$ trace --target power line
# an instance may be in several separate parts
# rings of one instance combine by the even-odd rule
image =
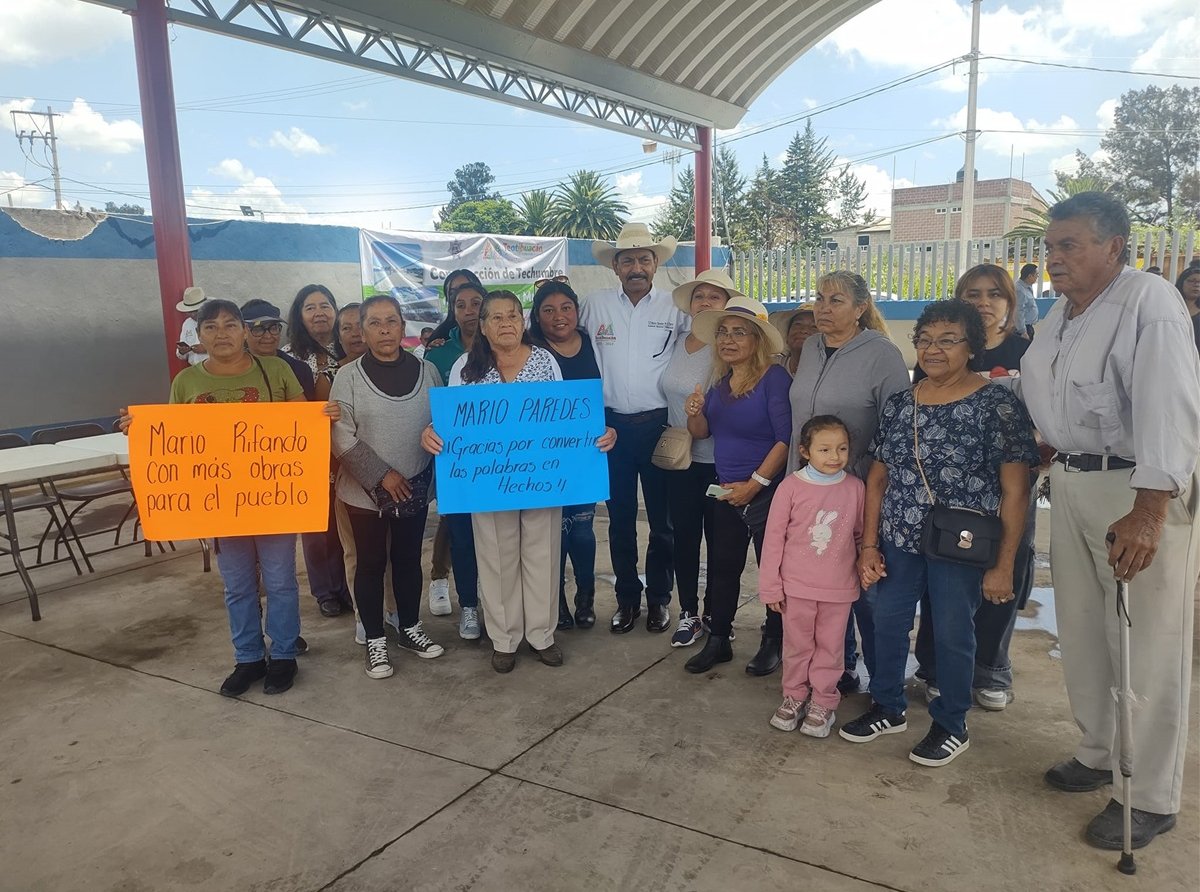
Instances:
[[[1117,73],[1133,75],[1200,81],[1200,76],[1160,72],[1081,65],[1030,59],[1026,58],[994,55],[982,55],[980,59],[992,59],[1022,64],[1105,73]]]

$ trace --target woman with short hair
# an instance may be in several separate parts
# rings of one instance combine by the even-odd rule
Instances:
[[[975,667],[975,613],[983,597],[999,605],[1013,600],[1013,570],[1029,497],[1028,471],[1039,462],[1030,417],[1012,391],[984,380],[968,367],[972,355],[984,350],[985,330],[978,312],[966,301],[936,301],[927,306],[915,325],[914,347],[927,378],[887,399],[871,449],[872,465],[868,474],[859,570],[862,586],[879,585],[875,609],[875,662],[870,683],[871,709],[839,730],[842,737],[858,744],[907,729],[905,683],[910,634],[917,604],[926,588],[930,597],[940,695],[930,703],[931,729],[910,753],[910,760],[929,767],[945,765],[969,747],[966,722]],[[1002,529],[995,565],[988,569],[939,556],[927,549],[922,532],[935,505],[999,517]],[[971,548],[972,538],[964,534],[958,547]]]
[[[420,447],[420,433],[431,420],[429,391],[440,383],[436,368],[403,350],[404,326],[401,305],[392,295],[375,295],[361,302],[360,317],[367,353],[345,366],[334,381],[333,397],[341,405],[341,418],[333,429],[333,450],[340,462],[336,491],[338,499],[345,504],[353,533],[357,560],[353,585],[366,640],[366,675],[375,679],[393,675],[384,628],[383,578],[389,562],[399,618],[398,646],[421,658],[436,658],[445,651],[424,632],[419,614],[423,586],[421,556],[430,487],[433,477],[432,461]]]
[[[693,319],[692,332],[701,340],[714,346],[714,383],[705,394],[698,384],[684,404],[689,432],[697,439],[713,438],[715,468],[723,493],[716,497],[708,555],[709,595],[713,613],[704,648],[684,665],[692,673],[705,673],[717,663],[732,660],[732,625],[740,596],[740,579],[745,566],[747,545],[753,542],[756,559],[760,559],[770,501],[785,471],[791,432],[791,408],[788,401],[789,375],[771,359],[783,349],[782,339],[761,303],[750,298],[734,297],[721,308],[705,310]]]
[[[488,632],[493,644],[492,665],[496,672],[507,673],[515,667],[517,648],[523,638],[543,664],[556,667],[563,664],[563,655],[553,636],[557,622],[557,598],[560,576],[561,508],[541,508],[471,514],[480,583],[480,595]],[[533,344],[525,327],[523,309],[518,298],[510,291],[489,292],[479,310],[480,330],[469,352],[457,361],[451,371],[449,386],[562,381],[562,373],[550,352]],[[430,424],[421,435],[422,446],[432,455],[441,453],[444,443]],[[608,433],[598,442],[604,452],[611,447],[613,437]]]

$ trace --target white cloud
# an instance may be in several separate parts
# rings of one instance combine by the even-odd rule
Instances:
[[[1197,60],[1200,56],[1200,16],[1193,15],[1170,23],[1170,27],[1134,60],[1132,67],[1136,70],[1195,75],[1197,71]],[[1194,12],[1196,7],[1193,2],[1190,10]]]
[[[850,164],[850,171],[863,182],[866,189],[866,198],[863,211],[873,211],[877,217],[889,217],[891,213],[891,190],[913,187],[915,183],[903,176],[893,179],[889,172],[873,164],[868,163]],[[841,165],[845,164],[845,159],[838,159],[839,171]]]
[[[1141,0],[1133,7],[1125,0],[1062,0],[1056,18],[1057,22],[1081,31],[1088,31],[1104,36],[1122,38],[1142,34],[1151,24],[1160,23],[1173,27],[1175,18],[1195,9],[1194,0]]]
[[[18,172],[0,170],[0,206],[6,206],[10,204],[19,207],[51,207],[53,192],[44,184],[40,186],[34,185]]]
[[[1051,160],[1050,171],[1055,174],[1060,173],[1070,176],[1075,176],[1079,170],[1078,160],[1074,151]],[[1098,164],[1102,163],[1108,158],[1108,154],[1102,149],[1098,149],[1087,156],[1094,162]]]
[[[636,222],[652,223],[654,218],[667,201],[667,196],[651,196],[641,192],[642,174],[639,170],[628,174],[618,174],[615,178],[616,190],[621,201],[629,207],[630,213],[629,220]]]
[[[188,201],[189,212],[201,217],[242,217],[240,206],[249,205],[257,212],[265,212],[266,219],[278,222],[299,222],[308,220],[308,212],[303,206],[287,202],[281,191],[271,179],[257,175],[237,159],[224,159],[209,171],[213,174],[239,183],[231,192],[221,192],[200,188],[194,188]]]
[[[1113,97],[1101,103],[1096,112],[1097,122],[1099,127],[1106,129],[1112,128],[1114,124],[1115,110],[1119,101]]]
[[[356,100],[352,101],[343,101],[342,105],[347,110],[353,112],[358,112],[363,111],[369,108],[370,104],[369,100]]]
[[[1052,132],[1059,130],[1078,130],[1078,124],[1067,115],[1062,115],[1052,123],[1041,123],[1034,119],[1023,121],[1011,112],[994,110],[989,108],[978,108],[976,126],[981,132],[977,143],[978,149],[1007,157],[1010,153],[1030,155],[1055,151],[1074,146],[1079,140],[1078,134]],[[952,116],[932,121],[934,127],[962,130],[966,127],[966,106]]]
[[[78,58],[101,51],[114,42],[129,40],[131,33],[128,18],[118,11],[74,0],[40,0],[36,2],[8,0],[0,6],[0,33],[3,37],[0,61],[19,65],[38,65],[66,58]]]
[[[818,106],[819,102],[815,99],[807,97],[803,97],[801,101],[803,106],[806,110],[810,110]]]
[[[328,146],[322,145],[317,139],[298,127],[292,126],[287,133],[280,131],[274,131],[268,143],[271,147],[283,149],[296,156],[329,154],[333,150]]]
[[[55,129],[60,150],[79,150],[115,154],[126,154],[141,146],[143,139],[141,124],[130,119],[107,120],[84,100],[77,97],[68,111],[56,113]],[[45,105],[31,98],[7,102],[0,106],[0,119],[10,131],[15,125],[9,111],[42,110]],[[28,130],[35,126],[45,126],[44,120],[17,116],[15,129]]]

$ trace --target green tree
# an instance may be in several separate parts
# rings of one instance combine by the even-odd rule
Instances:
[[[118,204],[112,201],[107,201],[102,211],[109,214],[136,216],[145,215],[145,208],[141,205],[129,203]],[[92,207],[92,211],[99,211],[100,209]]]
[[[485,233],[503,235],[512,235],[523,234],[523,220],[517,208],[507,199],[487,199],[479,201],[470,201],[459,204],[450,214],[440,221],[437,228],[441,231],[469,233]]]
[[[780,173],[771,167],[768,157],[764,152],[761,163],[744,195],[745,231],[749,246],[769,251],[787,238],[784,232],[785,222],[781,219],[782,208],[780,197]]]
[[[689,165],[678,176],[676,183],[671,189],[666,205],[658,212],[652,225],[652,230],[657,238],[670,235],[681,241],[689,241],[695,239],[695,205],[694,201],[695,189],[694,169]]]
[[[828,149],[824,137],[818,140],[810,118],[803,132],[797,132],[789,145],[779,177],[779,193],[792,244],[811,249],[819,246],[822,234],[829,230],[832,220],[828,207],[835,195],[832,174],[835,162],[834,153]]]
[[[1046,195],[1050,207],[1076,194],[1093,191],[1111,191],[1112,186],[1083,153],[1077,150],[1076,159],[1080,164],[1080,173],[1073,176],[1056,171],[1057,186]],[[1040,239],[1044,238],[1049,221],[1047,213],[1029,207],[1025,219],[1014,228],[1005,234],[1004,238],[1029,238]]]
[[[833,180],[835,211],[831,225],[833,229],[843,229],[856,225],[861,221],[869,226],[868,216],[873,217],[871,212],[864,216],[863,209],[866,199],[866,186],[850,169],[849,164],[845,164]]]
[[[484,201],[490,199],[501,199],[500,194],[490,189],[495,178],[487,164],[483,162],[473,162],[456,169],[453,179],[446,184],[451,197],[449,201],[439,212],[439,227],[458,206],[466,202]]]
[[[747,210],[745,199],[747,180],[740,170],[736,155],[728,146],[720,146],[717,152],[713,169],[713,216],[715,232],[730,246],[744,246],[748,245],[747,232]]]
[[[1107,153],[1106,172],[1115,184],[1115,191],[1125,202],[1133,218],[1150,225],[1177,226],[1184,217],[1195,217],[1200,209],[1181,200],[1189,173],[1194,173],[1200,153],[1200,87],[1172,86],[1166,89],[1152,85],[1140,90],[1130,90],[1123,94],[1115,110],[1113,126],[1101,140],[1101,148]]]
[[[604,239],[614,239],[629,213],[627,205],[620,201],[614,189],[604,184],[598,172],[584,169],[576,172],[565,182],[557,186],[551,203],[550,226],[559,235],[575,238]]]
[[[521,218],[522,224],[520,234],[532,236],[546,236],[555,235],[550,226],[550,220],[552,197],[549,191],[541,189],[536,189],[521,195],[516,206],[517,212]]]

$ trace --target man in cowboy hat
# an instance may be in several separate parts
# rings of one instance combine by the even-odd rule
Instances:
[[[610,552],[616,580],[617,609],[609,629],[614,633],[630,632],[640,614],[642,583],[638,573],[637,534],[638,488],[639,478],[650,530],[645,565],[648,631],[663,632],[670,626],[669,606],[673,579],[673,544],[664,472],[651,463],[652,453],[667,422],[666,401],[659,383],[670,359],[675,338],[687,332],[688,318],[673,302],[671,293],[654,288],[653,279],[660,264],[673,256],[677,242],[671,236],[656,240],[643,223],[627,223],[620,232],[615,245],[602,241],[593,241],[592,254],[600,263],[611,265],[621,287],[591,294],[581,308],[580,321],[590,334],[602,376],[607,424],[617,431],[617,444],[608,454],[610,478],[609,519]]]
[[[176,346],[176,357],[192,365],[196,365],[204,361],[207,352],[200,342],[196,320],[196,312],[207,299],[202,287],[192,286],[184,290],[182,300],[176,304],[176,309],[186,315]]]

